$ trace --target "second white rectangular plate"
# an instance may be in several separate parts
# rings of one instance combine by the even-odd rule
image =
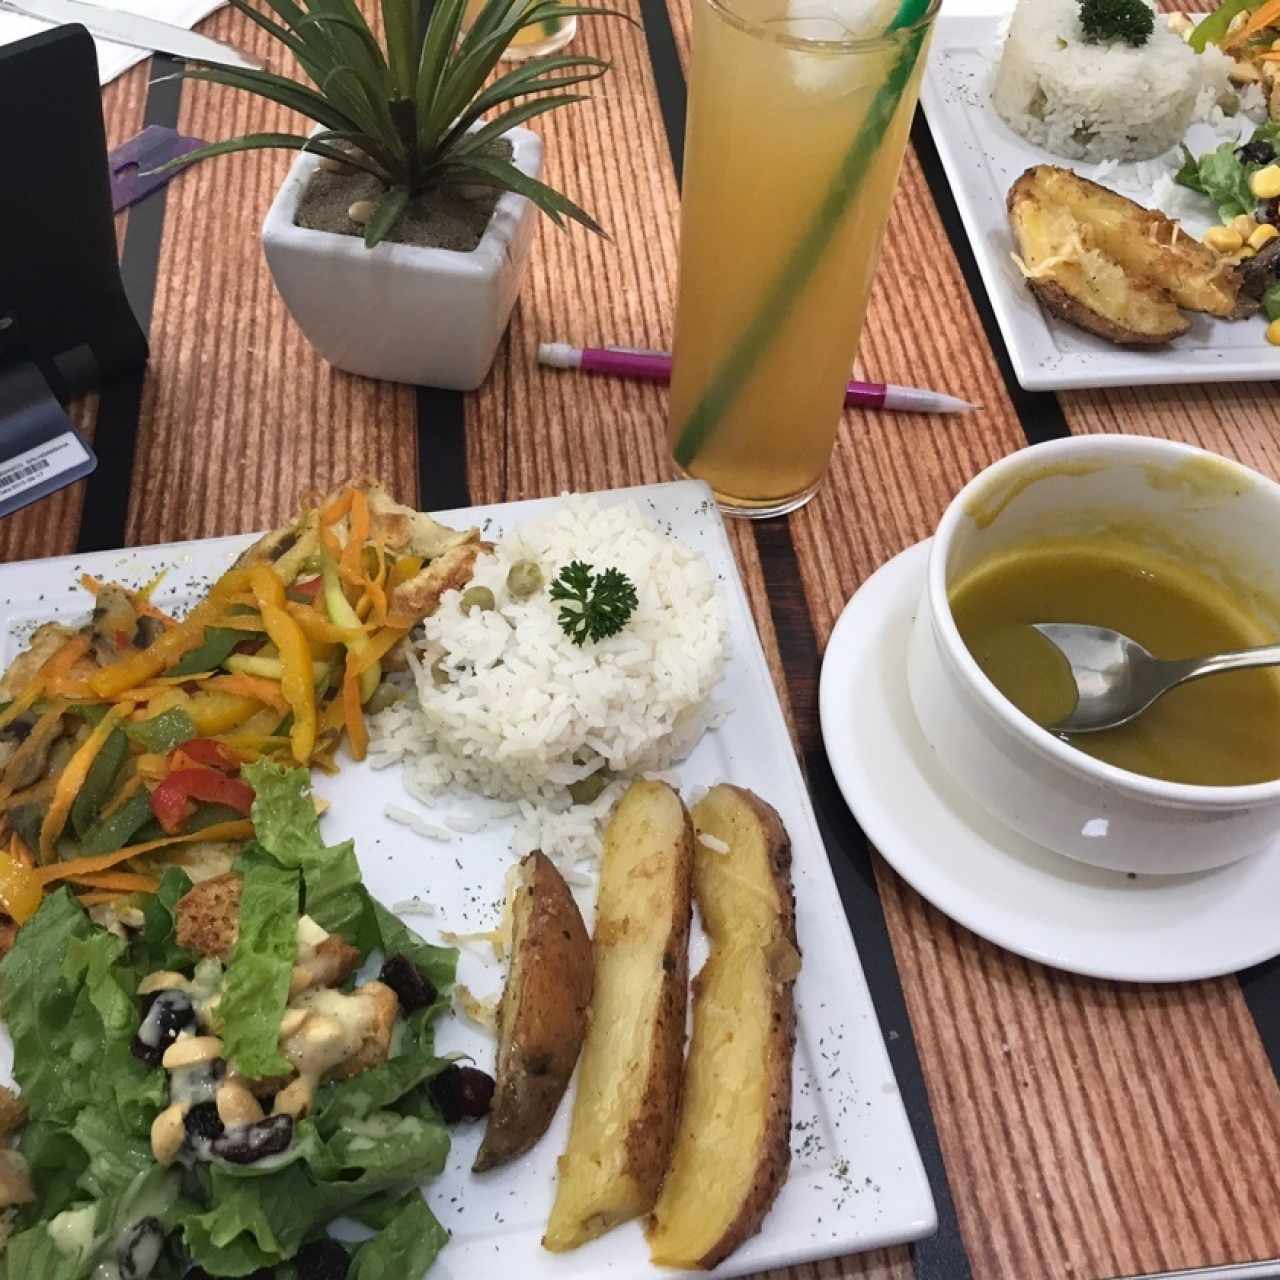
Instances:
[[[944,12],[939,16],[920,97],[944,168],[1017,377],[1024,389],[1037,390],[1280,379],[1280,349],[1267,343],[1262,319],[1229,322],[1193,314],[1191,331],[1166,347],[1148,350],[1121,348],[1045,315],[1010,256],[1014,247],[1007,221],[1006,194],[1018,175],[1039,163],[1059,164],[1093,178],[1096,167],[1074,163],[1030,144],[1007,127],[992,107],[990,95],[1005,13],[977,12],[968,4],[966,13]],[[1207,204],[1203,220],[1185,219],[1188,229],[1198,236],[1212,223],[1212,213]],[[1125,188],[1122,193],[1150,206],[1152,200]],[[1104,185],[1118,186],[1104,174],[1096,179]]]
[[[812,809],[720,516],[705,485],[689,481],[596,495],[602,503],[633,502],[662,527],[705,556],[724,591],[729,622],[729,660],[717,697],[730,714],[676,771],[683,791],[728,780],[756,791],[779,810],[792,840],[798,935],[804,959],[797,985],[798,1037],[795,1064],[791,1174],[762,1230],[714,1273],[728,1277],[908,1241],[931,1233],[937,1224],[934,1205]],[[431,1271],[431,1280],[469,1280],[502,1275],[518,1280],[650,1280],[679,1274],[651,1266],[639,1223],[631,1223],[570,1254],[554,1255],[541,1248],[540,1239],[553,1198],[556,1160],[566,1142],[570,1105],[565,1099],[549,1132],[525,1158],[487,1175],[470,1174],[481,1126],[458,1127],[446,1171],[425,1188],[426,1199],[454,1237]],[[498,921],[505,872],[512,861],[509,830],[499,825],[445,842],[424,839],[385,818],[385,805],[420,808],[404,794],[397,766],[380,771],[342,757],[339,774],[316,782],[331,804],[323,828],[331,842],[352,836],[368,888],[389,906],[417,898],[435,907],[434,915],[402,914],[429,941],[439,941],[442,929],[460,933],[491,929]],[[140,585],[167,569],[156,603],[183,611],[250,540],[244,536],[0,566],[0,663],[7,667],[40,621],[84,619],[91,601],[77,585],[80,573]],[[492,538],[546,511],[556,500],[548,499],[440,513],[454,527],[478,525]],[[467,1051],[484,1069],[493,1070],[494,1041],[459,1018],[445,1018],[439,1026],[440,1049]],[[482,945],[463,947],[458,978],[482,997],[500,992],[503,973]],[[690,972],[700,967],[706,945],[696,925]],[[7,1075],[10,1046],[0,1035],[0,1074]],[[437,822],[459,805],[445,800],[433,812]],[[589,924],[593,890],[581,902]]]

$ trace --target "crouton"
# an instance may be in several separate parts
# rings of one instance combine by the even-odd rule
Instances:
[[[313,987],[337,987],[358,967],[360,960],[360,951],[337,935],[330,935],[315,947],[309,957],[294,966],[290,987],[290,998]]]
[[[27,1120],[27,1109],[25,1104],[14,1091],[4,1086],[0,1086],[0,1136],[7,1136],[12,1134],[23,1126]]]
[[[176,910],[176,939],[179,946],[224,960],[228,959],[236,941],[242,882],[238,874],[228,873],[203,881],[196,885],[178,902]]]
[[[382,1064],[389,1057],[394,1025],[399,1009],[398,999],[392,989],[378,981],[371,981],[356,989],[351,995],[366,1006],[361,1039],[357,1049],[331,1072],[332,1080],[345,1080]]]

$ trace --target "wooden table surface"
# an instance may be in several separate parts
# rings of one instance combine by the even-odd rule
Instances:
[[[925,903],[869,847],[834,787],[819,732],[815,701],[821,652],[845,601],[882,562],[930,533],[949,499],[980,468],[1027,443],[1075,433],[1125,431],[1192,441],[1280,477],[1280,396],[1267,384],[1028,394],[1015,383],[923,118],[902,173],[862,346],[860,368],[883,380],[942,388],[985,406],[965,420],[847,412],[828,479],[813,503],[783,521],[730,525],[738,561],[807,773],[855,936],[939,1208],[939,1233],[918,1245],[787,1270],[787,1280],[870,1276],[896,1280],[1090,1280],[1280,1256],[1280,972],[1273,963],[1226,979],[1185,985],[1135,986],[1088,980],[1045,969],[985,943]],[[469,395],[366,382],[334,371],[307,345],[273,291],[257,231],[291,157],[263,151],[202,164],[119,220],[125,282],[152,344],[147,375],[112,386],[74,410],[102,459],[94,477],[0,523],[0,554],[6,561],[258,529],[287,519],[303,493],[360,474],[380,475],[400,498],[432,509],[668,479],[664,390],[538,369],[533,355],[539,339],[666,348],[671,338],[689,17],[687,0],[634,0],[643,24],[585,23],[575,46],[614,60],[589,103],[542,118],[550,181],[562,184],[612,232],[608,242],[541,222],[522,296],[489,381]],[[156,57],[106,87],[102,99],[112,146],[155,122],[210,140],[288,124],[286,111],[214,85],[151,83],[173,64]],[[228,9],[201,28],[280,63],[262,33]]]

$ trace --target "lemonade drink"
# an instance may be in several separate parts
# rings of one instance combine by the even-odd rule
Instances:
[[[577,20],[576,15],[565,18],[552,18],[517,32],[504,55],[504,60],[517,61],[549,54],[565,46],[575,36]],[[470,26],[483,6],[485,0],[468,0],[464,16],[464,28]]]
[[[901,30],[885,33],[902,6],[850,0],[850,6],[777,0],[694,0],[694,29],[682,207],[679,281],[671,403],[671,441],[677,465],[711,485],[724,508],[744,514],[769,515],[792,509],[812,495],[828,463],[916,99],[931,11]]]

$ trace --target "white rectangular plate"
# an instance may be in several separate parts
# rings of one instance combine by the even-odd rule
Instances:
[[[1191,314],[1192,329],[1167,347],[1149,350],[1118,347],[1045,315],[1010,257],[1014,248],[1006,216],[1006,194],[1017,177],[1032,165],[1052,162],[1092,178],[1098,167],[1075,163],[1027,143],[1001,120],[990,101],[1001,27],[1012,5],[989,4],[947,6],[939,16],[921,94],[930,127],[1019,383],[1031,390],[1280,379],[1280,350],[1267,342],[1262,319],[1229,322]],[[1150,207],[1151,197],[1105,173],[1095,179]],[[1204,218],[1183,220],[1192,234],[1201,235],[1214,219],[1206,201]],[[1194,125],[1189,136],[1193,151],[1198,151]]]
[[[721,519],[704,485],[689,481],[599,494],[602,503],[631,502],[708,560],[726,595],[731,655],[717,697],[731,712],[676,772],[683,791],[725,780],[754,789],[778,809],[793,840],[798,935],[805,961],[797,984],[798,1038],[795,1068],[791,1174],[761,1232],[718,1269],[716,1275],[733,1276],[920,1238],[936,1228],[934,1205],[800,772]],[[629,1280],[678,1274],[651,1266],[639,1224],[633,1222],[570,1254],[552,1255],[539,1246],[553,1194],[556,1159],[566,1143],[570,1106],[566,1100],[548,1133],[524,1159],[479,1178],[468,1172],[481,1136],[479,1125],[455,1128],[453,1150],[444,1174],[425,1188],[428,1201],[454,1237],[431,1272],[433,1280],[467,1280],[504,1273],[522,1280],[564,1280],[606,1276]],[[368,888],[389,906],[417,898],[434,905],[436,914],[404,918],[431,942],[443,931],[470,932],[495,926],[510,861],[509,830],[500,826],[445,842],[424,839],[383,817],[387,803],[418,809],[401,787],[398,765],[379,772],[345,758],[336,777],[318,777],[317,788],[333,803],[323,823],[330,841],[353,836]],[[242,536],[0,566],[0,659],[7,666],[40,621],[83,619],[89,599],[76,585],[81,573],[137,585],[169,570],[154,600],[162,607],[185,608],[253,537]],[[445,524],[478,525],[492,538],[546,511],[557,500],[549,499],[439,513]],[[459,1018],[445,1018],[439,1028],[440,1049],[468,1051],[484,1069],[493,1069],[494,1042]],[[458,976],[480,996],[499,993],[503,975],[485,945],[464,946]],[[706,946],[696,926],[691,971],[700,965]],[[452,807],[444,800],[432,814],[438,822]]]

